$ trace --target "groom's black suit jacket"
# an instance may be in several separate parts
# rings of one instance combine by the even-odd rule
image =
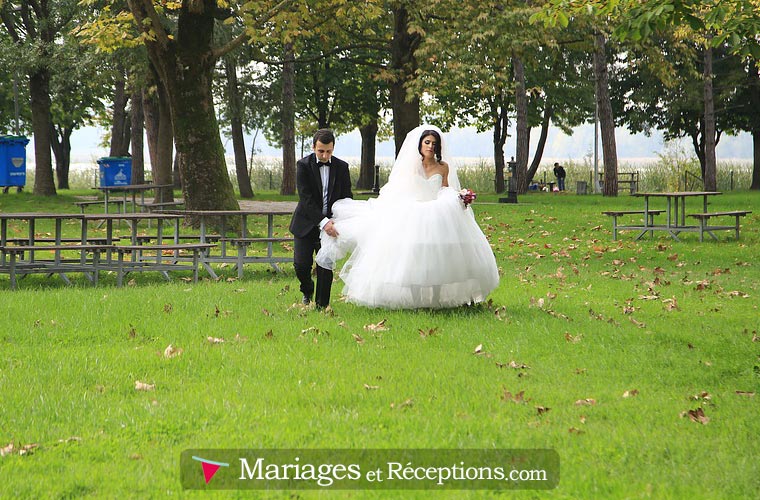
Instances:
[[[323,198],[323,189],[319,166],[315,153],[313,153],[297,161],[296,184],[299,196],[299,200],[290,224],[290,232],[299,238],[304,238],[316,227],[325,216],[322,212]],[[327,218],[332,217],[332,206],[335,201],[345,198],[352,198],[351,182],[347,163],[333,156],[330,162],[330,168],[328,190]]]

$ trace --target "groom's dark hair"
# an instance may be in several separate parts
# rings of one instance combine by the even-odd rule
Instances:
[[[329,129],[318,129],[314,135],[313,140],[313,146],[315,146],[317,142],[321,142],[325,144],[335,143],[335,137],[333,132]]]
[[[418,145],[418,152],[422,155],[421,150],[423,139],[428,136],[433,136],[436,140],[435,149],[435,153],[436,159],[440,162],[442,158],[442,147],[440,134],[435,130],[430,129],[423,131],[420,137]]]

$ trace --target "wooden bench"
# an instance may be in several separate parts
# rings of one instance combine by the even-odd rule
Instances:
[[[155,210],[176,209],[182,208],[184,205],[184,200],[175,200],[177,201],[165,202],[136,202],[136,205],[140,207],[142,211],[146,211],[150,213]]]
[[[130,272],[156,271],[161,273],[168,279],[170,279],[166,271],[193,269],[193,282],[197,282],[198,276],[198,264],[203,253],[216,246],[212,243],[180,243],[178,244],[167,244],[117,245],[111,248],[118,254],[116,265],[113,269],[117,274],[117,286],[121,287],[123,283],[123,277]],[[180,252],[192,252],[191,266],[186,264],[187,260],[179,260]],[[124,258],[127,252],[133,256],[129,261]],[[155,252],[155,256],[145,256],[144,252]],[[172,255],[164,255],[164,252],[170,252]]]
[[[735,231],[735,237],[738,241],[740,230],[740,217],[742,217],[752,213],[751,211],[726,211],[722,212],[714,212],[693,214],[689,214],[688,216],[699,220],[699,231],[700,241],[703,241],[705,231],[714,239],[717,240],[717,237],[711,232],[715,230],[731,230]],[[735,223],[732,225],[708,225],[709,220],[714,217],[735,217]]]
[[[98,245],[99,244],[106,245],[108,242],[106,237],[87,237],[86,244]],[[6,243],[11,243],[15,245],[23,245],[28,243],[30,239],[26,238],[17,237],[15,238],[8,238]],[[55,238],[50,237],[43,237],[41,238],[35,238],[34,243],[57,243]],[[58,243],[81,243],[81,238],[73,238],[65,237],[60,239]],[[119,240],[119,236],[111,238],[113,240]],[[44,249],[48,247],[40,246],[40,248]]]
[[[278,263],[293,262],[293,257],[273,257],[273,243],[294,242],[293,237],[248,237],[244,238],[234,237],[232,238],[220,238],[219,242],[226,243],[230,243],[236,247],[237,251],[237,264],[238,278],[242,280],[243,274],[243,267],[244,263],[251,263],[262,262],[269,263],[275,270],[279,271]],[[267,243],[267,256],[257,257],[246,256],[246,250],[248,246],[258,243]]]
[[[62,278],[68,285],[70,282],[64,273],[73,272],[91,273],[90,279],[93,284],[97,284],[99,272],[102,268],[100,254],[113,248],[113,245],[71,245],[57,244],[40,246],[36,245],[7,245],[0,248],[0,254],[2,254],[2,264],[0,264],[0,272],[9,273],[11,289],[15,289],[17,285],[17,276],[38,273],[51,275],[58,273]],[[35,259],[24,260],[23,256],[27,253],[31,255],[38,252],[56,252],[52,260]],[[60,255],[65,251],[79,252],[81,258],[66,260]],[[86,253],[92,253],[92,259],[87,260]]]
[[[635,194],[638,190],[639,180],[639,176],[638,172],[618,172],[617,177],[617,186],[618,194],[623,188],[623,186],[628,186],[628,189],[631,195]],[[603,189],[604,184],[604,180],[602,178],[599,182],[601,188]]]
[[[173,235],[164,235],[162,240],[166,242],[171,241],[187,241],[200,243],[200,235]],[[138,244],[147,244],[157,239],[157,236],[153,235],[137,235],[135,238]],[[209,235],[205,235],[205,240],[210,243],[217,242],[222,238],[220,234],[211,234]]]
[[[621,229],[630,229],[641,230],[646,229],[646,226],[654,226],[654,216],[659,215],[666,211],[658,208],[657,210],[649,210],[645,212],[644,210],[633,210],[605,211],[601,213],[604,215],[613,217],[612,229],[613,233],[613,240],[617,240],[617,232]],[[647,213],[650,219],[646,221],[645,226],[629,226],[631,225],[620,226],[617,221],[618,217],[626,215],[643,215]]]
[[[85,214],[85,209],[90,206],[97,205],[101,205],[105,206],[105,200],[88,200],[84,201],[78,201],[73,203],[80,208],[81,213]],[[118,206],[117,211],[122,213],[125,211],[126,207],[125,201],[121,199],[109,199],[108,202],[109,205],[114,204]]]

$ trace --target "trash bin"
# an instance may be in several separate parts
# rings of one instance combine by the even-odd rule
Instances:
[[[26,154],[25,147],[30,142],[28,138],[21,136],[0,136],[0,186],[4,187],[15,186],[21,188],[25,185],[26,179]]]
[[[583,195],[587,194],[587,182],[585,181],[576,181],[576,193],[579,195]]]
[[[99,166],[100,182],[100,187],[107,187],[131,185],[131,177],[132,159],[129,157],[104,157],[97,160]]]

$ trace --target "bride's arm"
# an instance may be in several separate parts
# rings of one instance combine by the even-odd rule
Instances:
[[[442,187],[448,187],[449,185],[448,180],[449,168],[447,163],[443,161],[440,162],[441,168],[441,172],[443,180],[442,181]]]

